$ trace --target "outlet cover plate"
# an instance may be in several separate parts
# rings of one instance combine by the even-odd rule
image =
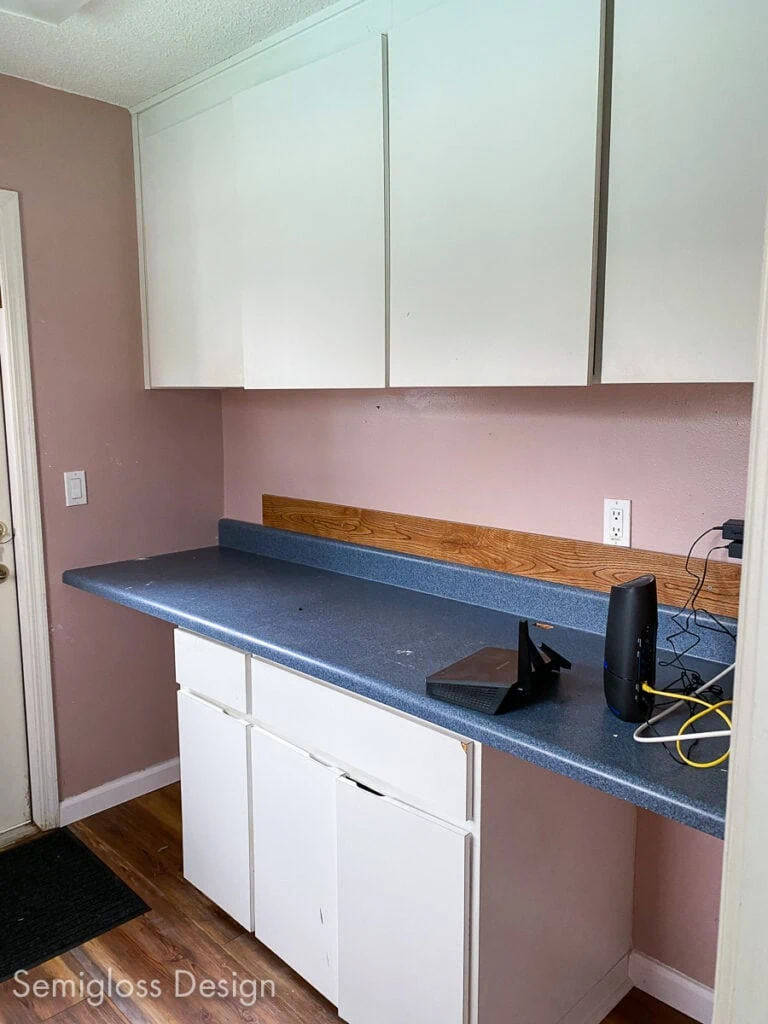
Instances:
[[[609,545],[631,547],[631,499],[617,499],[605,498],[604,503],[604,521],[603,542]]]

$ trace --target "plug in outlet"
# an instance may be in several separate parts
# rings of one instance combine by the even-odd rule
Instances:
[[[631,538],[631,501],[627,499],[613,499],[605,498],[604,503],[604,543],[608,545],[629,547]]]

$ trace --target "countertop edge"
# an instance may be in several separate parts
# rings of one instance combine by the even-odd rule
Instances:
[[[424,713],[424,705],[402,689],[375,678],[346,672],[338,666],[304,656],[294,649],[276,647],[239,632],[161,604],[155,598],[151,603],[103,583],[94,582],[75,568],[61,574],[65,584],[174,625],[315,678],[349,692],[402,712],[420,721],[434,725],[580,782],[639,807],[721,839],[725,830],[725,817],[690,802],[683,802],[672,795],[650,792],[631,780],[575,759],[567,751],[541,747],[522,736],[507,736],[504,744],[499,743],[497,734],[487,732],[481,727],[467,731],[464,722],[458,731],[450,706],[435,702],[434,713],[428,717]]]

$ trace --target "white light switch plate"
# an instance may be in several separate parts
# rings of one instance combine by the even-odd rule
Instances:
[[[86,472],[83,470],[64,472],[65,490],[65,498],[66,506],[84,505],[87,504]]]
[[[605,498],[604,503],[604,543],[608,545],[629,547],[631,540],[631,499],[615,499]]]

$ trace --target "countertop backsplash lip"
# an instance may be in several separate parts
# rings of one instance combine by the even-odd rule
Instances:
[[[600,635],[605,634],[609,594],[513,574],[371,547],[357,543],[319,537],[224,517],[219,522],[219,546],[308,566],[526,617],[536,621],[569,627]],[[723,633],[690,625],[699,638],[694,652],[697,658],[730,664],[735,658],[735,642]],[[659,609],[658,648],[672,653],[674,649],[667,638],[678,630],[672,618],[680,609],[662,605]],[[736,633],[737,621],[719,615],[720,620]],[[676,648],[684,655],[685,648]]]

